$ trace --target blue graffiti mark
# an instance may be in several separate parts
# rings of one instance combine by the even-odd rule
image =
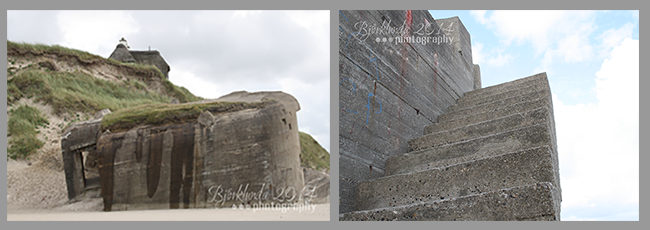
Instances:
[[[343,31],[342,27],[340,25],[339,27],[340,31]]]
[[[352,80],[348,78],[344,78],[340,80],[339,83],[339,88],[341,84],[341,82],[346,80],[352,83],[353,87],[352,92],[355,92],[356,90],[356,86]]]
[[[350,58],[349,54],[349,50],[346,48],[348,48],[348,44],[352,36],[352,35],[357,34],[361,34],[358,32],[351,32],[349,36],[348,35],[348,40],[347,40],[345,45],[346,53],[347,57]]]
[[[339,81],[339,88],[341,84],[341,82],[346,80],[352,83],[353,86],[352,91],[353,92],[357,91],[356,90],[356,86],[352,80],[348,78],[344,78]],[[348,112],[358,114],[358,112],[357,111],[353,111],[343,108],[343,107],[339,102],[339,107],[345,111]]]
[[[366,124],[370,123],[369,122],[370,103],[370,98],[374,96],[374,94],[373,93],[369,93],[368,96],[367,105],[366,103],[367,111],[367,115]],[[380,100],[375,97],[375,99],[379,102],[380,108],[380,109],[377,113],[377,111],[374,113],[380,114],[382,109],[382,105]]]
[[[349,21],[345,15],[343,14],[342,13],[339,9],[339,13],[347,20],[345,21]]]

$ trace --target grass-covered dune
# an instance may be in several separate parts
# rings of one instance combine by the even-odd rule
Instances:
[[[175,119],[195,118],[208,104],[169,104],[174,98],[181,103],[199,101],[204,99],[194,95],[186,89],[173,84],[154,66],[120,62],[82,51],[54,45],[30,44],[7,41],[7,97],[8,117],[8,159],[27,158],[38,151],[45,144],[43,138],[39,136],[39,129],[48,128],[59,132],[72,122],[79,121],[83,118],[90,118],[94,113],[107,108],[114,112],[103,118],[102,129],[110,129],[114,131],[128,128],[138,124],[157,124],[174,109]],[[310,135],[300,132],[302,166],[316,169],[329,169],[329,155]],[[50,124],[48,116],[37,109],[20,103],[22,98],[52,107],[52,116],[63,117],[67,124],[61,125]],[[232,103],[220,106],[226,109],[258,105],[247,103]],[[111,79],[108,75],[118,77]]]

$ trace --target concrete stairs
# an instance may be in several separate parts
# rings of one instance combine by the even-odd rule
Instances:
[[[438,123],[425,127],[423,136],[410,140],[408,153],[390,157],[386,164],[386,176],[377,179],[359,182],[354,212],[340,214],[339,220],[560,220],[561,193],[553,112],[550,89],[545,72],[533,76],[494,86],[467,92],[446,114],[438,116]]]

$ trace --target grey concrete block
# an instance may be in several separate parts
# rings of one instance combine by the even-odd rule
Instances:
[[[196,119],[181,120],[171,124],[151,125],[139,125],[128,130],[102,134],[97,141],[98,161],[102,195],[105,211],[167,208],[171,209],[186,208],[229,207],[234,204],[251,203],[269,203],[296,202],[304,198],[304,182],[303,171],[300,165],[300,146],[295,113],[299,106],[296,100],[289,95],[277,92],[255,93],[238,92],[230,95],[235,98],[220,98],[219,100],[240,100],[253,102],[266,101],[255,106],[228,111],[218,105],[209,108]]]
[[[406,36],[417,36],[418,27],[427,25],[428,31],[441,31],[439,26],[427,11],[351,11],[341,10],[339,16],[339,137],[346,140],[339,149],[342,154],[347,156],[341,158],[340,176],[347,179],[364,180],[382,174],[386,157],[403,153],[409,140],[421,135],[425,126],[433,124],[439,115],[444,114],[464,93],[474,89],[474,65],[471,63],[469,33],[459,34],[465,49],[464,56],[457,52],[449,43],[425,44],[414,42],[399,43],[394,40]],[[370,27],[377,28],[381,26],[399,28],[409,19],[411,30],[404,34],[384,34],[370,33]],[[341,210],[353,206],[352,201],[344,197],[341,201]],[[380,39],[391,39],[393,42],[385,42]],[[371,173],[370,166],[375,167]]]
[[[451,129],[429,134],[409,140],[409,149],[418,150],[424,149],[428,146],[437,146],[476,138],[481,137],[529,126],[535,124],[544,123],[549,122],[550,117],[549,112],[547,107],[542,107],[534,110],[513,114],[484,122],[468,125],[462,125],[459,127],[453,127]]]
[[[339,213],[351,212],[354,211],[354,205],[356,201],[356,194],[357,186],[358,182],[345,178],[339,176]]]
[[[474,66],[474,90],[480,89],[482,88],[481,77],[480,70],[480,66],[476,64]]]
[[[484,96],[485,95],[497,93],[505,89],[515,89],[519,87],[525,86],[529,85],[526,82],[539,80],[543,79],[547,79],[546,73],[545,72],[539,73],[531,76],[522,78],[501,84],[483,88],[465,93],[463,97],[467,100],[470,100],[476,97]]]
[[[532,84],[527,86],[519,88],[506,91],[505,90],[500,93],[496,94],[492,94],[479,97],[472,100],[465,100],[461,101],[459,100],[457,104],[449,108],[450,111],[457,110],[463,108],[475,106],[488,103],[495,101],[504,99],[509,97],[513,97],[537,91],[545,90],[549,90],[549,86],[546,84],[533,82],[529,82]],[[452,108],[457,107],[459,108]]]
[[[452,110],[451,107],[449,112],[438,117],[438,120],[441,121],[455,119],[489,111],[498,108],[527,101],[530,101],[545,97],[550,97],[550,92],[546,90],[539,91],[535,91],[527,94],[510,97],[501,100],[475,106],[463,108],[460,108],[456,110]]]
[[[391,157],[387,160],[386,171],[388,175],[418,171],[416,168],[424,165],[430,168],[444,167],[455,164],[465,162],[467,157],[472,157],[475,159],[498,155],[523,149],[547,145],[553,145],[551,131],[548,124],[538,124],[532,126],[465,141],[407,153]],[[556,145],[551,147],[556,150]]]
[[[305,185],[303,195],[304,193],[304,201],[311,204],[316,204],[329,203],[330,199],[330,175],[325,172],[312,169],[313,168],[302,167],[303,171]]]
[[[404,220],[443,221],[465,220],[476,221],[518,221],[537,220],[560,221],[560,191],[550,183],[539,183],[497,190],[495,191],[461,197],[448,200],[429,202],[420,202],[409,205],[345,213],[339,215],[339,221],[381,221]]]
[[[513,114],[527,111],[542,107],[551,107],[551,98],[540,98],[535,100],[523,102],[493,109],[485,112],[472,115],[451,120],[440,120],[436,123],[425,127],[424,131],[424,135],[454,128],[478,123]]]
[[[81,154],[83,150],[94,148],[98,135],[100,135],[100,127],[102,119],[98,119],[73,123],[64,130],[61,140],[61,152],[64,165],[64,168],[68,193],[68,198],[72,199],[84,192],[85,188],[85,180],[83,172],[83,162]]]
[[[554,170],[557,163],[554,151],[548,146],[534,148],[452,165],[447,167],[435,168],[424,171],[389,176],[369,181],[360,182],[358,186],[357,203],[356,210],[369,210],[378,208],[393,207],[412,204],[420,202],[426,202],[442,200],[506,188],[541,182],[549,182],[555,185],[559,184],[559,176]]]

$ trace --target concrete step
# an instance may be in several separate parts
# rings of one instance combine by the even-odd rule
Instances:
[[[500,84],[471,91],[464,94],[462,98],[467,98],[464,100],[471,100],[476,97],[479,97],[491,94],[499,93],[505,90],[506,91],[530,85],[527,82],[534,81],[543,80],[548,81],[547,78],[546,73],[540,73],[531,76],[522,78],[512,81]]]
[[[534,85],[549,85],[548,80],[545,75],[535,75],[533,76],[524,78],[494,86],[484,88],[475,90],[471,92],[466,93],[462,98],[458,99],[457,103],[462,103],[468,101],[476,100],[477,99],[500,94],[510,91],[518,90]]]
[[[447,200],[427,202],[420,202],[402,206],[344,213],[339,215],[339,221],[369,221],[402,220],[445,221],[461,220],[484,221],[515,221],[534,220],[559,221],[561,196],[559,191],[552,183],[542,182],[477,194],[454,198]]]
[[[475,124],[459,127],[414,138],[408,141],[409,146],[409,150],[415,151],[442,145],[453,143],[504,132],[529,126],[536,124],[549,122],[550,118],[549,109],[548,107],[541,107],[536,109],[520,113],[513,114],[495,119]]]
[[[554,185],[559,184],[559,176],[556,172],[557,166],[557,160],[556,153],[548,146],[533,148],[480,159],[444,167],[428,169],[429,170],[402,174],[398,174],[367,181],[359,182],[355,210],[369,210],[379,208],[393,207],[412,204],[420,202],[428,202],[448,199],[513,187],[542,182],[549,182]]]
[[[550,92],[546,90],[541,90],[518,96],[506,98],[505,99],[492,102],[471,107],[464,108],[460,108],[456,107],[452,112],[452,107],[446,114],[442,114],[438,117],[438,121],[441,122],[449,120],[457,119],[468,116],[489,111],[494,109],[524,102],[536,100],[540,98],[550,98],[551,96]]]
[[[531,82],[531,85],[512,90],[506,91],[502,93],[488,95],[483,97],[479,97],[472,100],[468,100],[460,101],[456,104],[450,107],[449,106],[449,110],[459,110],[453,107],[466,108],[489,103],[511,97],[519,96],[527,94],[533,92],[537,91],[546,90],[550,91],[548,84],[542,83]]]
[[[507,153],[520,150],[547,145],[552,146],[556,146],[548,123],[542,123],[531,126],[509,131],[481,137],[469,140],[435,147],[403,154],[392,156],[387,159],[385,171],[386,175],[391,175],[414,172],[434,168],[443,167],[464,162]]]
[[[452,129],[459,127],[475,124],[505,116],[532,110],[542,107],[552,108],[552,103],[550,98],[540,98],[532,101],[528,101],[497,108],[484,112],[452,120],[441,121],[425,127],[424,130],[424,135]]]
[[[485,100],[482,98],[476,100],[464,102],[464,103],[453,105],[448,108],[449,113],[479,106],[493,103],[499,101],[510,99],[523,97],[532,93],[548,91],[548,87],[538,89],[534,87],[530,87],[519,90],[521,91],[509,91],[508,93],[500,94],[496,98],[497,94],[489,97],[496,97],[491,100]]]

